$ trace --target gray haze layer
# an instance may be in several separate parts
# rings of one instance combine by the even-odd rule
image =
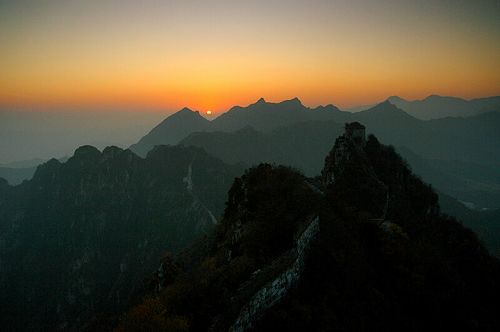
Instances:
[[[0,164],[4,164],[35,159],[45,160],[54,157],[58,158],[69,155],[79,146],[87,144],[95,146],[100,149],[110,145],[126,147],[135,142],[157,123],[166,116],[166,112],[112,111],[83,110],[71,111],[54,110],[44,111],[19,110],[0,108]]]

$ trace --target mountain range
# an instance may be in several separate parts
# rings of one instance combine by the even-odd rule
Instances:
[[[401,157],[390,147],[382,145],[375,136],[357,139],[347,132],[338,138],[326,158],[320,177],[309,179],[287,167],[261,164],[250,169],[235,180],[230,190],[223,218],[210,234],[185,251],[175,259],[163,262],[155,290],[144,295],[143,299],[118,318],[109,317],[93,327],[97,329],[110,325],[119,331],[164,330],[187,331],[326,331],[331,330],[354,331],[418,331],[444,327],[456,330],[495,331],[500,325],[496,308],[499,294],[500,262],[489,255],[472,233],[455,220],[441,214],[437,194],[410,171]]]
[[[492,111],[498,111],[500,108],[500,96],[488,97],[466,100],[462,98],[436,95],[432,95],[420,100],[409,100],[396,96],[390,96],[387,100],[414,117],[423,120],[439,119],[449,117],[468,117]],[[352,107],[344,110],[354,112],[364,111],[376,106],[376,104]]]
[[[395,105],[414,117],[425,120],[449,117],[466,117],[488,112],[493,111],[498,111],[500,107],[500,96],[473,99],[467,100],[461,98],[433,95],[431,95],[421,100],[417,100],[409,101],[396,96],[389,97],[388,100]]]
[[[328,143],[340,134],[341,124],[347,121],[359,121],[367,124],[372,131],[387,142],[396,146],[410,159],[418,174],[437,186],[441,190],[467,203],[489,208],[498,207],[498,184],[493,171],[482,172],[486,169],[494,169],[500,164],[499,135],[499,112],[488,112],[464,118],[446,118],[427,121],[422,121],[407,115],[392,103],[403,107],[407,104],[436,104],[439,109],[446,109],[445,104],[473,104],[482,109],[496,109],[496,97],[467,101],[457,98],[431,96],[419,102],[407,102],[397,97],[392,97],[386,102],[355,114],[341,111],[332,105],[311,109],[306,107],[296,98],[279,103],[269,103],[262,98],[247,107],[236,106],[212,121],[186,108],[165,119],[131,147],[133,151],[144,157],[153,146],[164,144],[198,145],[229,163],[244,162],[250,165],[260,162],[271,161],[294,166],[309,174],[314,174],[321,168],[321,156],[328,150]],[[35,166],[25,167],[7,165],[0,166],[0,175],[14,185],[32,177]],[[446,184],[438,174],[446,171],[445,165],[467,165],[465,173],[454,171],[453,181]],[[430,171],[428,166],[424,171],[422,160],[437,161],[432,163],[434,171]],[[480,181],[469,176],[473,173],[480,174]],[[298,149],[300,155],[308,158],[299,158],[293,149]]]
[[[205,137],[198,134],[198,139],[209,136],[214,132],[232,132],[249,126],[256,130],[268,133],[276,129],[312,121],[331,121],[341,124],[348,121],[359,121],[369,126],[370,130],[390,144],[407,147],[423,157],[434,159],[459,160],[496,165],[500,165],[500,151],[497,147],[500,139],[499,128],[500,112],[490,112],[467,118],[449,118],[426,121],[419,120],[409,115],[388,101],[379,104],[368,110],[356,113],[342,112],[332,105],[310,109],[306,108],[297,99],[276,103],[267,103],[262,99],[246,108],[236,107],[210,122],[205,119],[198,113],[184,109],[166,119],[136,144],[131,146],[132,151],[142,154],[155,145],[168,144],[177,144],[191,133],[206,132]],[[183,126],[176,126],[181,121]]]
[[[20,107],[0,107],[0,164],[35,158],[47,159],[69,155],[78,145],[89,144],[101,149],[109,145],[125,147],[135,143],[164,118],[165,111],[146,109],[96,109],[74,108],[66,109],[58,108],[52,109]],[[342,113],[337,107],[330,105],[311,108],[303,106],[297,98],[279,103],[271,103],[261,99],[255,103],[246,107],[234,106],[207,125],[202,116],[194,120],[190,130],[203,131],[233,131],[249,125],[259,130],[267,131],[280,126],[285,126],[302,121],[334,119],[340,121]],[[407,113],[419,119],[436,119],[446,117],[466,117],[500,109],[500,97],[491,97],[469,100],[453,97],[446,97],[433,95],[421,100],[410,101],[399,97],[390,97],[389,101]],[[171,127],[166,134],[161,134],[165,129],[151,130],[151,138],[145,137],[136,150],[143,156],[153,146],[156,135],[170,136],[167,144],[175,144],[186,135],[186,130],[181,129],[184,121],[179,122],[179,128]],[[369,109],[377,105],[372,105],[354,107],[348,110],[355,112]],[[337,117],[332,118],[332,113],[337,113]],[[255,112],[249,112],[252,108]]]
[[[428,120],[420,120],[408,114],[389,101],[381,103],[367,110],[355,113],[343,112],[332,106],[309,109],[305,107],[296,98],[282,103],[268,103],[261,99],[245,108],[237,107],[220,117],[231,118],[231,130],[221,130],[224,126],[213,120],[204,131],[194,131],[179,141],[167,141],[158,136],[155,144],[176,144],[201,147],[209,153],[230,164],[242,162],[247,165],[256,165],[263,162],[268,162],[292,166],[309,176],[313,176],[321,170],[324,156],[329,150],[332,143],[343,131],[343,123],[349,121],[358,121],[367,125],[370,131],[389,144],[394,145],[405,158],[416,174],[434,186],[440,193],[453,197],[470,208],[499,210],[500,197],[500,148],[500,112],[493,111],[467,117],[456,117]],[[500,247],[493,238],[498,234],[495,227],[489,227],[482,224],[481,229],[490,229],[492,235],[486,235],[488,231],[482,231],[481,237],[488,245],[490,249],[496,251]],[[267,113],[278,114],[285,118],[288,112],[295,114],[296,122],[286,125]],[[460,210],[447,209],[446,212],[452,215],[460,214]],[[494,212],[485,213],[485,218],[491,221]],[[260,125],[259,117],[267,120],[265,127]],[[483,212],[477,211],[475,221],[480,220]],[[184,116],[190,114],[202,118],[200,114],[184,112]],[[476,224],[472,222],[467,224],[474,229]],[[170,122],[168,117],[163,123]],[[251,125],[245,123],[249,119]]]
[[[13,187],[0,178],[0,324],[3,330],[69,330],[80,329],[90,322],[97,312],[108,313],[118,310],[132,301],[135,292],[143,287],[143,279],[156,268],[161,257],[168,252],[175,253],[184,248],[210,229],[222,215],[227,192],[234,177],[243,172],[239,166],[228,166],[197,148],[171,147],[158,147],[149,152],[144,160],[130,151],[110,146],[101,152],[92,146],[82,146],[65,162],[52,159],[38,167],[32,179]]]
[[[209,122],[197,112],[185,108],[167,118],[136,143],[130,147],[132,151],[142,155],[157,144],[169,144],[173,145],[177,144],[185,137],[194,132],[211,132],[216,131],[229,132],[241,129],[249,126],[267,132],[279,127],[301,122],[315,120],[326,120],[331,119],[335,114],[341,117],[346,115],[336,107],[332,105],[322,106],[312,109],[306,107],[296,98],[278,103],[270,103],[261,98],[257,102],[246,107],[236,106]]]
[[[210,122],[198,113],[185,108],[166,118],[130,148],[144,158],[155,145],[169,144],[200,147],[229,164],[238,163],[253,165],[263,162],[272,162],[295,167],[310,176],[318,173],[322,166],[322,159],[329,149],[330,145],[342,131],[342,123],[349,121],[358,121],[369,126],[370,130],[386,142],[395,146],[408,162],[415,172],[441,192],[457,199],[470,208],[481,209],[498,209],[500,200],[499,175],[497,171],[500,167],[500,112],[493,111],[467,117],[454,117],[430,120],[421,120],[411,116],[391,102],[401,103],[402,99],[394,97],[387,101],[356,113],[344,112],[331,105],[312,109],[304,106],[297,98],[278,103],[270,103],[261,98],[257,102],[246,107],[236,106]],[[31,177],[36,168],[16,169],[0,167],[0,176],[6,178],[13,185]],[[454,98],[433,96],[425,99],[428,103],[437,100],[441,106],[451,100],[458,104]],[[477,105],[490,105],[493,110],[497,97],[474,100]]]

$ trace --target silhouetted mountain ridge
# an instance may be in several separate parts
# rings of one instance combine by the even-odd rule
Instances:
[[[417,118],[425,120],[452,117],[466,117],[480,114],[485,112],[500,111],[500,96],[482,98],[467,100],[461,98],[435,95],[431,95],[421,100],[417,100],[409,101],[396,96],[389,97],[388,100],[409,114]]]
[[[199,146],[211,153],[227,161],[225,156],[232,156],[231,162],[242,161],[246,163],[276,162],[297,167],[309,175],[317,174],[321,167],[321,156],[327,152],[328,146],[342,131],[342,123],[349,121],[358,121],[367,124],[371,131],[386,141],[396,146],[402,146],[427,159],[436,159],[452,161],[457,160],[462,162],[493,166],[500,165],[500,131],[500,112],[490,112],[467,118],[454,118],[423,121],[413,118],[389,102],[385,102],[369,110],[353,114],[339,111],[340,116],[335,116],[336,120],[298,122],[291,125],[276,128],[269,132],[262,132],[250,138],[248,132],[244,138],[238,132],[228,133],[217,132],[192,135],[182,140],[181,144]],[[301,161],[295,162],[295,147],[302,147]],[[250,151],[252,143],[255,147],[255,151]],[[242,143],[241,147],[236,146],[238,142]],[[264,151],[261,155],[258,151]]]
[[[130,149],[142,156],[146,155],[148,151],[152,149],[156,145],[169,144],[173,145],[192,132],[209,130],[210,121],[201,116],[198,112],[193,111],[188,108],[184,108],[168,117],[150,131],[147,135],[142,138],[135,144],[130,147]]]
[[[340,115],[344,112],[332,105],[322,106],[312,109],[305,107],[299,99],[295,98],[277,103],[268,102],[261,98],[258,101],[245,107],[235,106],[212,121],[207,120],[197,113],[192,112],[188,109],[184,109],[170,116],[157,126],[137,143],[131,146],[132,150],[140,155],[145,156],[148,150],[156,145],[167,144],[175,145],[190,134],[196,132],[205,132],[218,131],[229,132],[237,130],[247,126],[251,126],[258,130],[267,132],[279,127],[305,121],[330,119],[336,115]]]

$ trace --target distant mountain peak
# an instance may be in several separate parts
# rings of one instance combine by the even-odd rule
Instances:
[[[256,101],[255,105],[263,104],[267,103],[265,99],[262,97],[260,98],[259,98],[257,102]]]
[[[387,98],[387,101],[390,101],[392,103],[402,102],[406,102],[406,100],[398,96],[394,95],[395,96],[389,96],[391,97]]]
[[[409,115],[392,102],[388,100],[386,100],[369,109],[361,112],[359,112],[359,114],[363,114],[372,113],[373,115],[373,112],[381,114],[383,113],[388,114],[401,114],[406,115],[411,118],[411,116]]]
[[[279,102],[274,103],[272,102],[268,102],[263,98],[261,97],[258,101],[253,104],[252,104],[248,106],[259,106],[276,105],[296,107],[304,108],[305,107],[302,103],[299,98],[296,97],[288,100],[284,100]]]
[[[201,115],[199,111],[195,111],[187,107],[185,107],[180,110],[172,114],[164,120],[164,122],[168,122],[170,120],[182,120],[180,121],[189,120],[195,120],[202,119],[206,121],[208,121]]]
[[[290,104],[296,106],[304,107],[304,106],[298,97],[295,97],[289,100],[282,101],[281,104]]]
[[[390,107],[396,109],[397,109],[396,105],[388,99],[378,104],[376,107],[378,106],[383,107]]]
[[[139,142],[131,146],[130,149],[142,157],[146,156],[148,151],[156,145],[163,144],[169,144],[173,145],[178,143],[182,139],[193,132],[207,130],[210,123],[210,121],[203,117],[198,111],[194,111],[186,107],[183,108],[183,109],[169,116],[154,128],[145,136],[140,139]]]
[[[464,99],[459,97],[447,96],[443,96],[435,94],[432,94],[423,99],[422,101],[426,101],[430,102],[435,101],[442,101],[466,103],[468,102]]]
[[[198,111],[194,111],[187,107],[182,108],[180,111],[179,111],[173,114],[199,114],[199,112]]]
[[[436,94],[432,94],[423,99],[424,100],[442,99],[459,99],[461,98],[455,97],[442,96],[437,94]]]

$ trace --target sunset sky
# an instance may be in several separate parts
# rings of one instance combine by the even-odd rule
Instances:
[[[404,0],[256,1],[221,0],[145,1],[0,1],[0,105],[42,107],[130,107],[174,110],[186,106],[203,111],[220,112],[235,104],[248,104],[262,97],[272,102],[297,96],[308,106],[332,103],[342,108],[380,101],[393,94],[413,100],[432,94],[451,95],[470,98],[500,94],[500,0],[408,1]]]

